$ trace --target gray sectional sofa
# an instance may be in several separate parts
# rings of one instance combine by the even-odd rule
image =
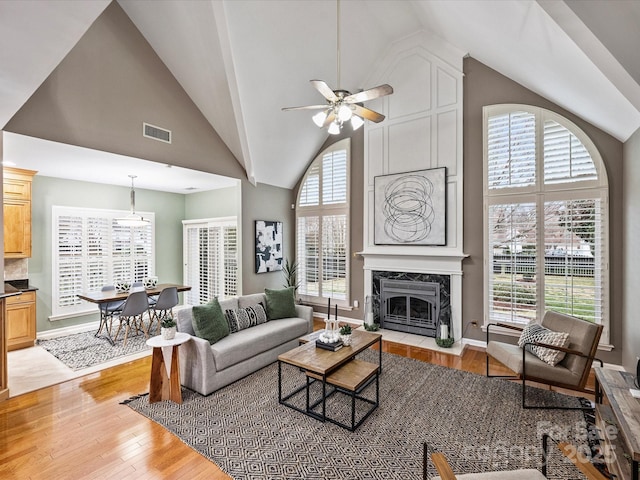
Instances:
[[[187,306],[176,311],[177,330],[192,335],[192,339],[179,347],[180,376],[182,385],[203,395],[207,395],[277,360],[278,355],[298,346],[298,338],[313,331],[313,308],[305,306],[295,305],[297,317],[272,320],[232,333],[213,344],[206,340],[195,336],[192,323],[192,307]],[[266,305],[266,294],[260,293],[226,299],[219,302],[223,311],[250,307],[260,303]]]

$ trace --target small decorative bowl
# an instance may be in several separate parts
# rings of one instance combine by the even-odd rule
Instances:
[[[119,292],[125,292],[130,290],[131,286],[132,285],[128,282],[116,282],[115,285],[116,290]]]
[[[156,287],[157,285],[158,280],[157,277],[149,277],[144,279],[144,285],[146,289],[152,289]]]

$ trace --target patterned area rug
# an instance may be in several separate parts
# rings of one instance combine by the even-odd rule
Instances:
[[[146,338],[142,335],[128,336],[126,348],[122,346],[122,339],[112,346],[106,339],[94,337],[94,332],[84,332],[76,334],[44,340],[38,340],[37,344],[53,355],[70,368],[75,371],[110,361],[117,358],[151,349],[146,344]]]
[[[456,473],[541,467],[541,433],[548,432],[557,440],[567,440],[581,446],[587,442],[584,415],[579,411],[547,410],[522,410],[520,385],[384,353],[382,373],[380,377],[380,407],[353,433],[330,423],[323,423],[278,403],[278,367],[276,363],[206,397],[183,388],[183,405],[165,401],[150,405],[145,395],[125,401],[131,408],[168,429],[235,479],[422,479],[422,442],[427,441],[430,448],[446,453]],[[583,477],[551,447],[550,478],[577,479]],[[574,406],[581,402],[576,398],[532,387],[529,399],[545,403],[554,402]],[[283,391],[290,392],[304,381],[299,369],[283,368]],[[358,358],[376,362],[377,352],[368,350]],[[348,403],[346,396],[334,395],[335,402]],[[335,415],[334,406],[328,405],[328,411]],[[436,473],[429,462],[430,475]]]

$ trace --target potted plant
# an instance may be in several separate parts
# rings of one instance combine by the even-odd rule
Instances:
[[[173,318],[170,316],[162,319],[161,322],[161,335],[164,340],[170,340],[174,338],[176,334],[176,323]]]
[[[351,345],[352,337],[352,327],[348,324],[346,324],[341,327],[339,331],[340,335],[340,337],[344,345],[347,346]]]

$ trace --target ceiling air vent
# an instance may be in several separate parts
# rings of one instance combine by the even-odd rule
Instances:
[[[149,138],[161,141],[167,143],[171,143],[171,131],[152,125],[147,123],[143,123],[143,137]]]

